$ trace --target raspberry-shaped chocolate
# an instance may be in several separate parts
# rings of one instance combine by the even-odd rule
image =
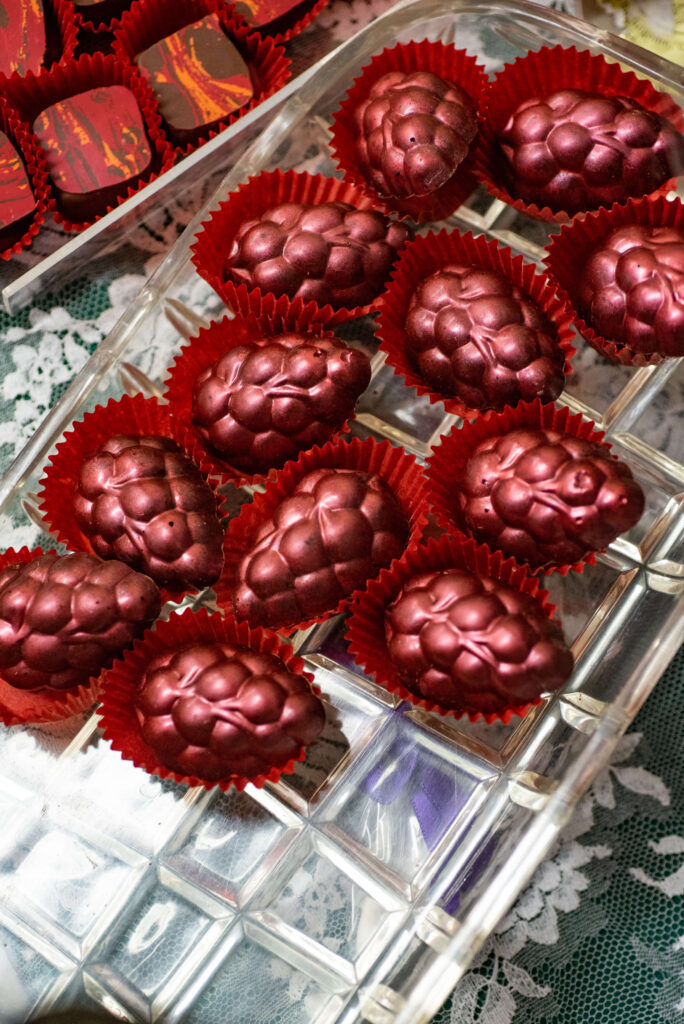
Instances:
[[[238,570],[239,581],[233,600],[236,616],[255,626],[289,627],[331,611],[356,590],[362,588],[404,550],[408,534],[407,522],[390,488],[379,475],[345,469],[320,468],[305,475],[291,493],[281,501],[270,520],[263,524],[249,553],[243,557]]]
[[[162,437],[115,435],[81,464],[74,500],[74,514],[79,527],[88,538],[95,552],[103,558],[117,558],[150,575],[158,584],[172,589],[201,588],[215,582],[223,567],[222,531],[218,516],[215,496],[193,462],[172,440]]]
[[[500,582],[457,569],[423,573],[410,579],[385,613],[385,631],[390,659],[404,684],[411,692],[446,709],[497,713],[535,700],[541,693],[560,688],[572,673],[573,658],[564,641],[560,625],[546,617],[539,601]]]
[[[629,225],[614,231],[593,252],[581,275],[578,307],[581,314],[594,330],[610,341],[624,345],[634,352],[676,357],[684,354],[684,234],[675,228]]]
[[[247,473],[258,473],[281,467],[304,450],[325,443],[353,413],[356,400],[370,382],[370,364],[367,356],[335,339],[292,333],[232,348],[198,376],[193,389],[192,420],[204,441],[232,466]]]
[[[401,72],[393,71],[379,77],[355,112],[357,135],[356,153],[359,167],[375,190],[381,195],[402,198],[427,195],[442,187],[452,176],[465,157],[477,130],[476,110],[469,96],[460,88],[428,71]]]
[[[96,676],[157,618],[160,610],[160,596],[157,586],[150,578],[117,561],[104,562],[90,553],[77,553],[61,556],[50,552],[24,564],[10,565],[0,572],[0,677],[10,685],[24,690],[67,689],[87,683],[90,677]]]
[[[644,509],[644,495],[627,465],[613,458],[597,443],[547,429],[518,428],[504,435],[485,439],[477,445],[470,456],[458,485],[460,505],[466,521],[476,539],[535,567],[576,563],[589,553],[601,550],[637,523]]]
[[[651,193],[684,169],[684,138],[663,116],[645,109],[634,100],[619,96],[599,96],[573,89],[566,89],[544,97],[528,99],[515,110],[498,140],[504,157],[503,168],[505,183],[511,195],[527,202],[572,214]]]
[[[225,277],[237,285],[243,283],[250,289],[316,302],[320,306],[330,305],[335,309],[368,305],[383,289],[398,250],[408,238],[407,227],[388,220],[382,213],[372,210],[358,210],[344,202],[327,202],[322,204],[285,203],[268,209],[257,219],[244,221],[234,238],[224,268]]]
[[[226,643],[196,646],[158,656],[148,666],[135,697],[135,708],[143,738],[163,766],[183,775],[214,782],[234,775],[249,778],[268,773],[272,767],[281,767],[317,738],[326,723],[323,705],[311,690],[307,679],[289,671],[278,657]]]
[[[496,270],[450,264],[422,281],[413,293],[406,319],[406,353],[415,370],[434,391],[441,395],[458,398],[472,409],[500,409],[539,397],[544,402],[552,401],[562,392],[564,381],[564,356],[558,344],[554,326],[527,295]]]

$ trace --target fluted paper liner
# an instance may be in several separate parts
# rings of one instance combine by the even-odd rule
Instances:
[[[103,17],[95,10],[89,7],[89,14],[84,13],[82,9],[78,9],[72,0],[64,0],[64,3],[69,5],[73,10],[73,15],[77,28],[96,34],[102,34],[115,31],[120,26],[122,17],[125,11],[113,16]]]
[[[617,62],[610,63],[601,55],[593,55],[588,51],[559,45],[530,52],[504,67],[489,84],[484,99],[486,114],[479,136],[479,142],[474,155],[474,173],[491,194],[531,217],[549,222],[563,223],[573,219],[568,212],[526,202],[511,195],[502,183],[500,171],[501,161],[496,140],[519,105],[527,99],[547,96],[555,91],[570,88],[602,96],[624,96],[637,102],[646,109],[663,116],[681,133],[684,129],[684,114],[671,96],[657,91],[651,82],[623,70]],[[676,186],[676,179],[671,179],[653,192],[652,196],[666,193]]]
[[[210,14],[216,14],[226,35],[240,53],[248,67],[254,93],[250,100],[215,125],[197,128],[197,138],[189,142],[175,145],[175,154],[182,155],[192,152],[263,101],[283,86],[290,76],[290,63],[283,48],[275,45],[272,39],[263,39],[257,32],[250,28],[221,0],[177,0],[171,5],[165,0],[137,0],[123,16],[114,34],[113,51],[123,60],[134,62],[134,57],[155,43]]]
[[[248,289],[244,283],[237,285],[225,279],[223,269],[231,243],[243,221],[258,218],[270,208],[285,202],[319,204],[327,202],[345,202],[359,210],[379,210],[378,203],[349,182],[303,172],[274,170],[270,172],[265,171],[250,179],[227,197],[202,225],[192,248],[192,261],[200,274],[219,295],[229,308],[237,312],[259,314],[261,305],[266,302],[269,293],[264,293],[258,288]],[[321,320],[332,326],[377,310],[379,306],[379,295],[369,305],[335,309],[330,305],[319,307]]]
[[[0,720],[7,726],[32,723],[36,724],[62,720],[79,714],[89,709],[97,699],[100,675],[91,678],[89,683],[68,689],[38,690],[23,690],[8,683],[2,678],[0,669]],[[13,564],[26,564],[46,554],[58,553],[53,549],[46,551],[39,547],[31,549],[25,546],[18,550],[11,548],[0,554],[0,573]]]
[[[444,435],[428,461],[426,473],[430,505],[440,525],[448,531],[455,526],[467,536],[473,536],[460,511],[457,500],[458,485],[466,465],[475,447],[486,438],[501,436],[519,428],[545,429],[587,440],[601,445],[607,458],[616,458],[610,454],[610,444],[603,441],[604,432],[597,430],[593,422],[585,419],[578,413],[572,415],[567,407],[560,407],[552,403],[544,404],[537,399],[533,402],[521,403],[514,408],[507,407],[501,412],[487,412],[471,422],[465,422],[460,429],[453,428],[448,434]],[[575,564],[532,567],[525,563],[521,563],[532,575],[558,573],[565,576],[570,570],[580,572],[585,564],[594,565],[596,552],[591,552]]]
[[[357,129],[354,120],[355,111],[378,79],[389,72],[398,71],[409,73],[417,71],[428,71],[462,89],[471,99],[478,113],[487,84],[485,68],[463,50],[440,42],[422,41],[396,45],[373,57],[348,91],[333,120],[331,145],[338,164],[347,179],[357,185],[387,212],[411,218],[418,223],[441,220],[449,216],[464,202],[477,186],[477,180],[474,175],[472,157],[477,137],[471,142],[469,155],[457,168],[451,178],[441,188],[426,196],[403,199],[396,197],[379,195],[359,168],[356,153]]]
[[[541,697],[522,705],[512,705],[497,712],[483,712],[464,705],[461,709],[445,708],[412,692],[405,686],[388,653],[385,631],[385,612],[409,580],[422,573],[452,569],[462,569],[476,576],[494,579],[534,598],[547,618],[552,619],[556,607],[548,601],[548,593],[540,588],[539,579],[530,575],[511,558],[506,558],[499,552],[492,552],[485,544],[481,545],[459,533],[452,532],[413,549],[380,573],[378,579],[369,583],[367,590],[354,598],[347,621],[347,643],[355,661],[384,688],[419,707],[455,718],[466,716],[472,721],[484,719],[488,724],[498,720],[508,724],[514,714],[524,718],[531,707],[541,702]]]
[[[31,186],[36,205],[28,224],[15,240],[3,250],[0,250],[0,260],[7,261],[32,243],[44,221],[49,205],[49,196],[50,192],[48,176],[44,158],[36,137],[4,98],[0,94],[0,130],[8,137],[23,160]]]
[[[482,267],[502,274],[529,297],[555,327],[557,344],[564,356],[564,375],[572,373],[570,361],[577,351],[573,345],[572,315],[564,301],[557,297],[555,286],[531,264],[525,263],[523,257],[483,236],[443,230],[437,234],[433,232],[417,237],[402,249],[383,299],[376,333],[381,342],[380,349],[386,353],[387,362],[409,387],[414,388],[419,395],[427,395],[432,404],[441,402],[448,412],[466,419],[474,418],[482,414],[482,410],[473,410],[456,397],[439,394],[414,368],[406,352],[405,322],[413,292],[423,280],[451,264]]]
[[[166,437],[175,441],[198,466],[200,453],[181,423],[175,418],[169,405],[162,405],[154,398],[145,398],[140,394],[133,396],[125,395],[118,400],[110,399],[106,406],[98,406],[80,420],[73,423],[49,460],[39,486],[40,509],[51,532],[71,550],[95,553],[89,539],[80,529],[73,512],[73,498],[83,461],[91,456],[106,441],[116,434]],[[196,592],[196,588],[188,587],[176,589],[160,586],[162,601],[180,601],[184,594]],[[214,492],[219,518],[222,504],[215,482],[207,481]]]
[[[275,766],[267,773],[250,778],[237,775],[229,775],[219,781],[210,781],[194,776],[184,776],[163,766],[142,736],[133,703],[136,690],[151,660],[166,652],[175,652],[200,644],[234,643],[257,652],[277,656],[289,671],[303,677],[312,685],[314,676],[304,670],[304,662],[272,632],[261,629],[250,629],[246,623],[237,623],[231,616],[211,615],[203,609],[198,612],[187,609],[181,614],[172,615],[168,621],[159,621],[153,629],[149,629],[103,676],[101,696],[100,722],[105,738],[111,741],[113,750],[120,752],[122,757],[148,773],[192,786],[202,786],[207,789],[217,787],[225,791],[232,787],[241,791],[249,782],[261,789],[267,781],[277,782],[281,775],[293,773],[295,763],[306,758],[305,748],[301,747],[296,756],[280,767]]]
[[[304,30],[318,15],[329,2],[329,0],[302,0],[294,4],[290,10],[268,22],[258,23],[249,20],[243,10],[239,9],[235,2],[231,4],[233,16],[242,20],[253,31],[257,31],[264,38],[272,40],[275,44],[282,45]],[[241,7],[250,7],[249,0],[243,0]]]
[[[331,442],[303,453],[296,462],[290,462],[268,483],[264,492],[255,495],[251,504],[244,505],[238,515],[229,522],[224,541],[225,564],[223,573],[214,587],[219,605],[230,608],[238,580],[239,565],[243,557],[251,551],[258,531],[266,520],[270,519],[281,501],[290,495],[299,482],[309,473],[320,468],[349,469],[380,476],[392,491],[408,524],[409,533],[406,550],[418,544],[427,521],[427,497],[424,477],[414,455],[409,455],[401,448],[392,446],[389,441],[378,442],[371,438],[362,441],[353,437],[349,442]],[[285,635],[326,620],[346,607],[354,595],[355,591],[335,606],[319,616],[279,629]]]
[[[666,357],[657,352],[650,354],[632,351],[629,347],[600,335],[578,312],[578,305],[581,279],[589,257],[615,230],[628,225],[639,225],[651,228],[672,227],[684,232],[684,206],[680,199],[668,200],[662,195],[655,198],[646,197],[594,211],[562,228],[547,247],[546,263],[549,274],[559,286],[559,297],[568,304],[576,327],[582,336],[599,354],[612,363],[628,366],[640,367],[661,363]]]

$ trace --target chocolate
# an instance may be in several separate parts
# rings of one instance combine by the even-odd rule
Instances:
[[[0,0],[0,73],[9,77],[13,72],[23,76],[30,72],[38,73],[41,69],[46,53],[46,36],[44,10],[42,0]]]
[[[249,552],[243,557],[238,568],[238,584],[232,599],[236,617],[247,620],[251,626],[289,627],[332,611],[356,590],[363,587],[404,550],[408,535],[407,522],[392,491],[379,475],[344,469],[320,468],[305,475],[277,507],[272,518],[262,525]]]
[[[383,290],[397,252],[409,236],[407,228],[374,210],[357,210],[344,202],[328,202],[317,205],[293,202],[271,207],[258,218],[243,222],[232,242],[224,267],[224,279],[267,293],[316,302],[320,306],[330,305],[335,309],[367,305]]]
[[[249,474],[266,472],[272,468],[281,468],[289,459],[296,459],[301,451],[326,442],[353,413],[356,400],[370,382],[370,364],[367,356],[335,339],[290,333],[232,348],[198,376],[193,387],[192,420],[204,442],[235,468]]]
[[[414,369],[437,394],[457,398],[473,410],[496,409],[538,397],[545,402],[552,401],[562,392],[564,381],[564,356],[558,344],[554,326],[527,295],[498,271],[472,266],[449,265],[422,281],[413,293],[406,318],[406,354]]]
[[[62,690],[85,684],[104,669],[156,619],[160,610],[160,594],[153,581],[118,561],[103,562],[90,553],[78,553],[61,556],[51,552],[24,564],[11,565],[0,572],[0,677],[11,686],[24,690]]]
[[[141,112],[133,93],[124,86],[115,85],[94,88],[59,101],[41,112],[33,123],[33,129],[43,149],[58,208],[65,216],[76,221],[100,215],[136,184],[152,162],[152,153]]]
[[[638,522],[644,510],[644,495],[627,465],[613,458],[597,443],[551,430],[519,428],[500,436],[486,438],[473,449],[458,485],[458,500],[467,525],[477,540],[534,567],[575,564],[588,554],[603,549]]]
[[[0,132],[0,249],[10,245],[20,237],[29,225],[37,205],[31,186],[30,180],[22,159],[12,142],[4,133]]]
[[[258,29],[261,35],[276,35],[286,32],[308,13],[312,5],[312,0],[261,0],[238,0],[235,4],[235,11],[251,26]]]
[[[380,77],[372,86],[367,96],[354,112],[357,132],[356,154],[360,170],[379,195],[401,198],[428,195],[445,185],[465,157],[477,130],[477,114],[470,97],[460,88],[428,71],[392,71]]]
[[[318,737],[325,724],[324,708],[304,677],[291,673],[279,658],[226,643],[201,645],[158,656],[149,663],[135,698],[135,709],[143,738],[164,767],[183,775],[215,782],[230,777],[254,778],[284,765]]]
[[[81,465],[73,503],[76,521],[97,554],[106,559],[117,558],[148,574],[161,586],[176,590],[209,586],[219,577],[223,566],[222,533],[214,494],[191,459],[170,439],[159,437],[116,435],[105,442]]]
[[[449,710],[497,713],[534,701],[541,693],[560,688],[572,674],[573,656],[565,644],[560,625],[546,617],[543,608],[537,600],[500,582],[456,568],[422,573],[406,581],[401,592],[385,612],[385,632],[389,657],[404,685],[414,694]]]
[[[153,44],[135,57],[134,61],[154,94],[168,134],[179,144],[195,141],[202,130],[216,125],[249,102],[254,94],[248,67],[237,49],[224,33],[217,14],[213,13],[184,27]]]
[[[633,352],[675,357],[684,355],[684,234],[673,227],[649,227],[635,224],[622,227],[610,234],[592,253],[581,274],[579,289],[578,310],[590,326],[607,340],[626,346]]]
[[[512,196],[537,205],[570,214],[626,201],[628,197],[649,194],[684,170],[684,137],[661,115],[645,109],[633,99],[620,96],[599,96],[573,89],[566,89],[547,96],[528,99],[517,107],[498,140],[502,157],[501,166],[505,185]]]

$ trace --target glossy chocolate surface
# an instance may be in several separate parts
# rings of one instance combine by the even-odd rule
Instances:
[[[625,97],[599,96],[573,89],[565,89],[546,97],[532,98],[521,104],[513,114],[499,138],[504,183],[511,195],[527,202],[572,214],[651,193],[684,169],[684,138],[663,116],[644,109],[635,101]]]
[[[236,616],[255,626],[287,627],[329,612],[356,590],[363,587],[403,551],[408,535],[408,526],[397,501],[387,484],[377,475],[345,469],[322,468],[305,475],[297,486],[277,507],[272,518],[261,526],[251,550],[241,561],[233,603]]]
[[[563,390],[564,357],[558,345],[554,326],[529,297],[498,272],[477,267],[449,265],[422,281],[413,293],[406,319],[406,353],[415,370],[436,393],[459,399],[473,410],[500,409],[539,397],[543,402],[553,401]]]
[[[580,279],[578,309],[587,322],[606,339],[626,346],[634,352],[676,357],[684,354],[684,233],[672,227],[650,227],[638,225],[628,225],[613,232],[597,247],[588,260]]]
[[[214,494],[191,459],[171,440],[161,437],[116,435],[107,441],[91,456],[82,463],[74,497],[74,510],[76,521],[97,554],[104,558],[117,558],[148,574],[160,585],[171,589],[202,588],[215,582],[223,567],[222,533]]]
[[[104,562],[88,552],[64,555],[46,554],[27,563],[9,566],[0,572],[0,679],[22,690],[66,689],[87,683],[90,677],[98,674],[156,619],[160,610],[160,595],[157,587],[150,578],[117,561]]]
[[[477,115],[470,97],[460,88],[430,72],[422,71],[407,72],[393,71],[380,77],[354,112],[357,135],[356,154],[359,166],[373,188],[381,195],[402,198],[428,195],[443,186],[452,176],[465,157],[477,130]]]
[[[135,698],[136,712],[143,737],[163,766],[184,775],[215,781],[234,775],[251,778],[267,773],[273,767],[281,767],[317,738],[325,723],[324,708],[304,677],[293,674],[279,658],[226,643],[196,646],[157,657],[149,665]]]
[[[283,466],[286,461],[297,458],[300,452],[327,441],[353,413],[356,400],[370,382],[370,364],[366,355],[336,340],[291,333],[231,349],[198,376],[193,389],[192,420],[205,443],[235,468],[248,473],[260,473]]]
[[[258,288],[263,292],[315,301],[318,305],[349,308],[369,303],[383,290],[397,252],[407,239],[408,231],[402,224],[391,222],[380,212],[368,210],[357,210],[347,203],[328,202],[321,204],[283,203],[264,212],[259,219],[243,222],[233,240],[224,268],[225,277],[237,285],[244,283],[249,289]]]
[[[22,159],[12,142],[4,133],[0,132],[0,242],[3,237],[2,232],[32,215],[36,207],[36,202],[31,187],[30,180]]]
[[[9,77],[14,72],[24,76],[30,71],[36,73],[40,72],[46,53],[46,36],[44,10],[42,0],[0,0],[0,73]]]
[[[219,122],[249,102],[254,95],[248,67],[237,49],[224,33],[217,15],[213,13],[160,40],[135,57],[135,63],[155,95],[167,131],[179,144],[194,140],[201,129]]]
[[[573,658],[564,641],[560,625],[548,619],[535,599],[497,581],[456,569],[424,573],[411,578],[385,613],[385,629],[389,656],[406,688],[413,693],[446,709],[497,712],[535,700],[541,693],[560,688],[572,673]]]
[[[485,439],[473,450],[458,485],[461,510],[475,539],[534,567],[573,564],[589,553],[601,550],[637,523],[644,511],[644,494],[626,464],[610,457],[605,448],[593,442],[549,430],[518,428],[502,436]]]

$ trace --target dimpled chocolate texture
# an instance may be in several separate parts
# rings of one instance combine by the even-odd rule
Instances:
[[[314,301],[320,306],[351,308],[371,302],[383,289],[397,252],[409,236],[405,226],[390,221],[380,212],[369,210],[357,210],[347,203],[329,202],[318,205],[295,203],[283,203],[264,212],[259,219],[244,221],[233,240],[224,269],[225,276],[236,285],[243,283],[250,289],[258,288],[264,293],[300,298],[305,302]]]
[[[276,509],[272,518],[259,530],[252,548],[239,565],[238,584],[233,600],[236,616],[255,626],[287,627],[328,612],[375,576],[404,550],[408,534],[407,523],[391,490],[379,476],[353,470],[322,468],[308,473]]]
[[[499,140],[504,159],[504,178],[511,195],[535,204],[571,214],[624,201],[631,196],[640,196],[654,191],[684,169],[684,138],[665,118],[642,107],[635,101],[624,97],[602,97],[567,88],[544,98],[529,99],[520,105],[509,120]]]
[[[429,386],[441,395],[457,397],[472,409],[503,409],[506,404],[515,405],[521,400],[553,401],[563,390],[564,357],[556,341],[554,326],[529,298],[500,273],[482,268],[451,265],[425,279],[413,292],[406,320],[406,353],[415,370]]]
[[[446,709],[496,712],[535,700],[542,692],[560,688],[572,673],[573,657],[565,645],[559,624],[548,619],[537,601],[500,582],[455,568],[444,571],[424,573],[409,580],[385,613],[385,631],[390,658],[403,682],[411,692]]]
[[[296,458],[301,451],[326,442],[352,414],[357,399],[370,381],[370,362],[364,353],[348,348],[336,339],[319,338],[293,333],[236,347],[227,352],[197,377],[193,391],[192,420],[204,441],[234,467],[250,474],[282,467],[287,460]]]
[[[160,656],[150,663],[135,698],[135,707],[143,738],[163,766],[184,775],[214,781],[234,775],[251,778],[268,772],[273,767],[282,767],[320,734],[325,722],[324,706],[312,692],[306,679],[289,671],[279,658],[226,643],[199,646]]]
[[[535,567],[575,563],[589,553],[601,550],[637,523],[644,509],[644,495],[627,465],[613,458],[597,443],[549,430],[518,428],[501,437],[488,438],[478,444],[469,458],[459,484],[459,501],[467,523],[476,539]]]
[[[0,572],[0,677],[14,687],[25,690],[66,689],[87,683],[91,676],[95,676],[154,621],[160,610],[160,595],[157,587],[150,578],[117,561],[104,562],[88,552],[59,556],[53,553],[41,556],[27,563],[11,565]]]
[[[626,346],[634,352],[676,357],[684,355],[684,233],[672,227],[649,228],[641,225],[629,225],[616,230],[593,252],[583,271],[580,283],[578,308],[588,323],[606,339]]]
[[[200,588],[215,583],[223,567],[222,533],[213,492],[192,461],[172,440],[160,437],[118,435],[111,438],[82,464],[74,497],[74,510],[76,521],[97,554],[104,558],[117,558],[150,575],[159,584],[173,589]]]
[[[465,157],[477,130],[477,117],[473,103],[464,91],[430,72],[418,71],[409,73],[394,71],[379,77],[354,113],[357,133],[356,153],[359,166],[374,189],[381,195],[402,198],[426,196],[446,184]]]

